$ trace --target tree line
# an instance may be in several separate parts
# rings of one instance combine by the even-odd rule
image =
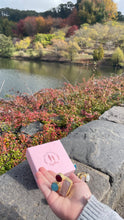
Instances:
[[[19,37],[32,36],[38,33],[49,33],[51,30],[56,29],[63,28],[63,27],[76,25],[78,27],[83,24],[85,23],[92,24],[99,23],[103,23],[110,20],[117,20],[124,21],[124,17],[121,13],[117,11],[117,4],[112,1],[114,0],[77,0],[76,4],[71,3],[73,2],[68,2],[65,4],[61,4],[57,7],[47,11],[43,12],[28,11],[22,11],[8,8],[4,8],[0,9],[0,33],[5,35],[15,37],[13,36]]]
[[[43,16],[45,18],[49,16],[56,18],[60,17],[63,18],[67,18],[70,14],[75,5],[71,2],[68,2],[64,4],[60,4],[58,7],[54,8],[50,9],[52,10],[48,10],[44,12],[38,12],[31,10],[20,10],[8,8],[1,8],[0,11],[0,18],[7,17],[9,21],[17,22],[22,19],[26,19],[25,18],[30,16],[34,16],[38,17],[39,16]]]

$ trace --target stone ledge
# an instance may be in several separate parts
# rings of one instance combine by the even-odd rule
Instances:
[[[11,216],[11,220],[36,220],[47,219],[54,220],[58,219],[53,213],[50,209],[45,200],[42,194],[38,188],[34,179],[31,171],[27,161],[25,161],[6,173],[1,176],[0,177],[0,190],[1,188],[0,195],[0,210],[3,209],[0,213],[0,220],[2,215],[4,220],[9,220]],[[51,217],[48,216],[50,215]]]
[[[13,220],[39,220],[44,219],[54,220],[58,219],[53,213],[50,209],[45,200],[42,194],[38,188],[36,184],[29,166],[27,160],[19,165],[8,172],[0,176],[0,190],[1,188],[0,195],[1,200],[0,203],[0,219],[9,220],[10,218]],[[89,186],[91,190],[94,194],[100,201],[103,200],[108,193],[110,189],[109,178],[110,177],[85,165],[73,160],[74,164],[75,162],[77,166],[77,172],[79,172],[84,171],[89,173],[91,177],[91,179],[89,183]]]
[[[103,113],[99,118],[101,120],[105,120],[121,124],[124,124],[124,106],[113,106],[112,108],[105,112],[104,111],[104,115]]]

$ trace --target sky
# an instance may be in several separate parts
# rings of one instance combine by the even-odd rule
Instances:
[[[76,0],[0,0],[0,8],[4,8],[7,7],[15,9],[24,10],[34,10],[38,12],[42,12],[53,8],[53,7],[57,7],[59,4],[63,3],[67,3],[69,1],[73,2],[74,4],[78,1]],[[117,3],[118,9],[118,11],[121,11],[123,15],[124,13],[124,0],[112,0]]]

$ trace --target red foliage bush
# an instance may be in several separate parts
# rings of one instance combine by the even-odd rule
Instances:
[[[78,30],[78,26],[76,25],[71,26],[68,30],[67,35],[66,33],[66,37],[69,37],[75,34],[75,31]]]

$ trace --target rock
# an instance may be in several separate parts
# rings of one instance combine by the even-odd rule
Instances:
[[[38,121],[34,121],[36,122],[33,122],[26,126],[22,126],[20,130],[21,133],[27,134],[31,136],[35,135],[35,133],[36,133],[43,130],[43,124]]]
[[[77,161],[73,160],[71,161],[78,166],[77,167],[77,168],[75,172],[77,174],[79,172],[84,172],[89,173],[90,177],[90,181],[86,184],[88,184],[91,191],[96,197],[99,201],[105,200],[104,199],[109,192],[110,189],[109,176],[86,165]]]
[[[43,195],[38,188],[34,179],[31,171],[27,161],[25,161],[17,166],[6,173],[0,176],[0,210],[2,210],[2,214],[0,211],[0,219],[9,220],[9,219],[16,220],[16,219],[23,220],[40,220],[44,219],[54,220],[58,219],[53,213],[50,209],[45,200]],[[13,217],[15,218],[10,218]]]
[[[47,204],[42,193],[41,193],[36,184],[27,161],[25,161],[19,165],[1,176],[0,177],[0,219],[9,220],[9,219],[16,220],[16,219],[23,220],[39,220],[46,219],[52,220],[56,220],[60,219],[56,217]],[[77,172],[81,172],[82,171],[87,172],[90,174],[91,178],[89,185],[91,189],[91,190],[97,198],[101,201],[106,195],[110,189],[109,178],[108,176],[87,166],[76,161],[72,161],[77,164]]]
[[[70,157],[76,160],[95,168],[100,170],[105,173],[113,177],[115,177],[118,172],[121,168],[124,162],[124,126],[119,124],[114,123],[100,120],[96,120],[79,127],[72,132],[66,137],[61,140],[64,146]]]
[[[124,219],[124,194],[120,199],[118,203],[116,209],[115,207],[115,211]]]
[[[123,195],[124,191],[124,134],[124,126],[121,124],[117,124],[112,122],[101,120],[97,120],[89,123],[76,129],[66,137],[61,140],[64,146],[70,157],[78,161],[96,169],[110,176],[110,183],[112,187],[111,192],[108,196],[106,203],[110,205],[112,207],[114,207],[120,197],[121,192]],[[113,195],[114,199],[112,197]]]
[[[16,211],[14,206],[12,207],[10,207],[12,206],[7,204],[6,206],[4,205],[0,202],[0,219],[3,220],[18,220],[16,219],[21,220],[22,220],[24,219],[20,216],[19,215]]]
[[[124,124],[124,106],[123,105],[121,106],[115,106],[110,109],[100,116],[99,119],[104,120],[111,121],[117,123]]]

